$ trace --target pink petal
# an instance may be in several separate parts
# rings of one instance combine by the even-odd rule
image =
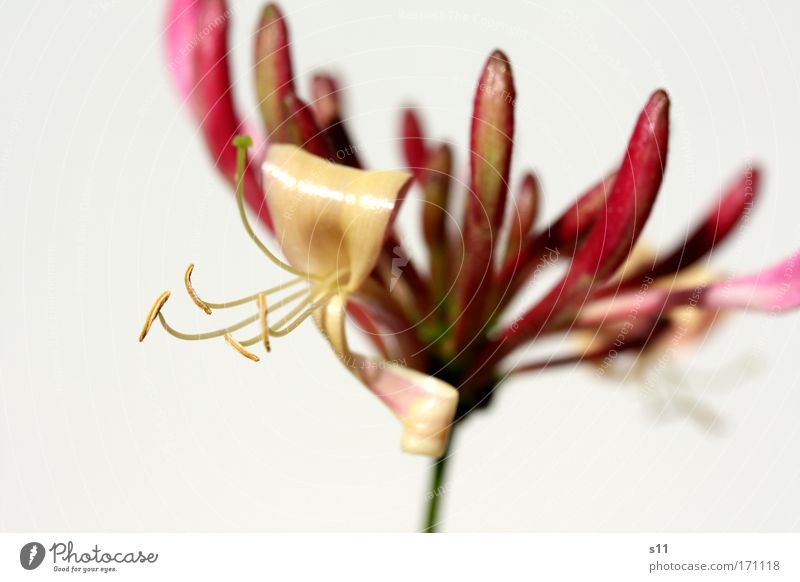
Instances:
[[[401,421],[404,427],[402,446],[404,451],[438,458],[444,453],[455,416],[458,400],[458,392],[451,386],[436,378],[405,367],[398,362],[376,361],[353,353],[352,366],[357,367],[362,378],[370,390],[384,402]]]
[[[167,68],[180,96],[185,100],[188,98],[193,88],[194,79],[192,54],[198,42],[198,23],[204,0],[172,0],[168,5],[165,31]]]
[[[800,304],[800,251],[787,259],[754,274],[722,280],[711,284],[693,287],[644,289],[636,292],[629,291],[591,305],[582,310],[574,325],[581,327],[594,327],[627,318],[634,314],[638,317],[659,317],[667,314],[671,309],[687,306],[692,306],[704,309],[739,309],[777,313],[797,308]]]
[[[797,308],[800,304],[800,251],[777,264],[751,275],[736,278],[714,284],[705,291],[702,302],[704,307],[735,308],[775,313]]]

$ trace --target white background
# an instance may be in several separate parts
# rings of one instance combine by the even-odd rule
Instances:
[[[160,2],[5,2],[0,21],[0,281],[0,529],[7,531],[414,530],[419,525],[429,462],[398,452],[399,428],[390,414],[346,373],[311,324],[275,344],[271,355],[255,366],[220,343],[186,345],[155,331],[142,346],[135,339],[150,302],[164,288],[180,289],[185,264],[196,262],[195,284],[211,298],[235,298],[282,278],[253,248],[240,228],[231,196],[211,167],[189,116],[167,81],[160,34],[165,9]],[[398,166],[398,107],[413,102],[423,109],[432,135],[455,142],[463,164],[473,89],[487,52],[499,45],[511,57],[518,86],[515,173],[532,166],[543,176],[546,217],[559,213],[576,193],[617,162],[641,104],[661,85],[672,94],[672,142],[665,185],[645,237],[656,247],[681,237],[694,214],[705,210],[728,177],[753,158],[766,168],[763,196],[744,230],[712,259],[719,271],[745,273],[800,248],[797,230],[800,145],[797,2],[685,2],[306,2],[284,2],[293,35],[296,73],[303,79],[322,67],[344,74],[352,130],[370,166]],[[603,380],[583,367],[523,377],[506,384],[491,410],[473,417],[457,437],[446,498],[445,531],[797,531],[800,527],[800,390],[797,364],[800,318],[734,315],[702,346],[673,360],[654,394],[644,397],[641,384]],[[260,6],[254,2],[235,2],[232,35],[238,100],[253,111],[250,38]],[[188,328],[208,324],[184,297],[170,302],[170,315]],[[414,204],[409,204],[401,220],[413,222]],[[677,389],[666,376],[682,378]]]

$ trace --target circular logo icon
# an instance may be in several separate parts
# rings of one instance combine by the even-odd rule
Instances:
[[[20,552],[20,562],[23,568],[27,570],[32,570],[41,565],[45,557],[45,549],[43,545],[37,542],[29,542],[23,546]]]

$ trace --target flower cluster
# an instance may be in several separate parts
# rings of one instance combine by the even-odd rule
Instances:
[[[477,83],[471,127],[468,188],[460,189],[453,179],[452,147],[426,137],[416,111],[404,110],[401,126],[404,162],[400,170],[364,170],[364,151],[350,140],[336,80],[322,73],[311,79],[311,100],[303,101],[295,84],[286,21],[276,5],[265,6],[255,32],[253,71],[262,126],[242,119],[234,102],[228,48],[229,13],[224,0],[171,0],[166,33],[168,58],[174,83],[202,131],[212,161],[235,191],[245,231],[271,262],[292,276],[288,281],[234,301],[212,304],[201,299],[191,284],[192,265],[184,276],[189,297],[206,312],[248,305],[254,312],[234,325],[203,334],[184,334],[169,326],[161,311],[169,295],[165,291],[150,311],[141,338],[157,318],[169,333],[186,340],[222,337],[250,360],[259,358],[246,348],[261,343],[268,352],[271,339],[287,334],[308,317],[314,320],[344,365],[397,415],[404,427],[403,449],[436,457],[444,454],[451,425],[489,403],[491,395],[507,375],[580,362],[606,366],[622,353],[647,354],[668,337],[693,337],[707,330],[721,310],[746,309],[777,313],[800,306],[800,268],[798,254],[751,275],[713,278],[700,268],[750,211],[758,190],[759,171],[747,167],[672,251],[654,256],[638,240],[658,195],[667,162],[670,99],[664,90],[654,91],[641,110],[621,160],[549,224],[539,220],[540,188],[536,175],[527,171],[510,189],[516,96],[511,64],[500,50],[488,56]],[[421,223],[427,252],[427,265],[409,260],[394,219],[407,191],[422,197]],[[509,356],[540,338],[570,332],[592,338],[575,352],[517,364]],[[545,268],[564,264],[564,272],[548,291],[514,318],[508,308]],[[380,358],[353,353],[347,342],[345,322],[348,315],[371,342]],[[285,261],[267,248],[248,221],[248,210],[281,250]],[[238,341],[233,334],[251,325],[257,327],[254,337]]]

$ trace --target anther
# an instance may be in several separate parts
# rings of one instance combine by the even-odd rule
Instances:
[[[256,362],[260,361],[259,357],[245,349],[230,333],[225,333],[224,336],[226,342],[242,355],[251,360]]]
[[[150,310],[139,336],[139,342],[142,342],[146,336],[152,324],[158,316],[164,305],[171,295],[170,291],[166,290],[156,300]]]
[[[185,272],[184,281],[187,292],[194,303],[207,314],[211,315],[212,311],[207,303],[201,300],[193,288],[191,281],[191,276],[194,266],[193,264],[189,264]]]

